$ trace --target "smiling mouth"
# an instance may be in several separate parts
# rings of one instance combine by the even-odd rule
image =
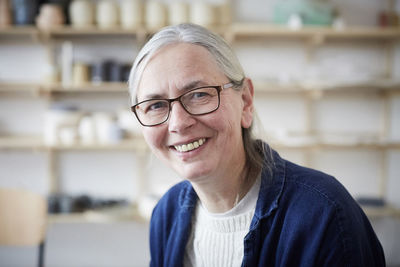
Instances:
[[[177,151],[182,152],[188,152],[193,150],[201,146],[205,143],[206,139],[204,138],[202,138],[198,140],[190,143],[179,145],[175,145],[174,147]]]

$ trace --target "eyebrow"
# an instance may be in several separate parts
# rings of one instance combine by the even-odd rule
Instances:
[[[181,92],[187,91],[195,88],[199,86],[207,85],[201,80],[195,80],[185,85],[181,88],[178,90]],[[145,95],[145,100],[156,99],[166,99],[166,96],[162,94],[156,93],[152,94]]]

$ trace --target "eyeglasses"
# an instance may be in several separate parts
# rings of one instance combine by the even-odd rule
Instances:
[[[163,123],[167,121],[170,115],[172,102],[177,101],[182,105],[186,112],[192,115],[202,115],[211,113],[217,110],[220,104],[220,92],[224,89],[226,89],[234,86],[231,82],[220,86],[205,86],[192,89],[188,91],[176,98],[170,99],[161,99],[161,98],[145,100],[131,107],[139,122],[144,126],[155,126]]]

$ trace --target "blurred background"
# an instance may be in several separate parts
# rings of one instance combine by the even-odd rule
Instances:
[[[152,209],[159,198],[170,186],[179,181],[179,177],[150,154],[130,107],[126,84],[131,64],[140,48],[156,30],[166,25],[188,22],[200,24],[222,35],[235,49],[248,77],[252,79],[256,89],[257,133],[284,157],[296,163],[318,169],[333,175],[346,187],[367,213],[385,250],[388,266],[400,266],[400,83],[400,55],[399,0],[197,0],[193,1],[175,0],[47,0],[0,0],[0,266],[35,266],[42,262],[46,266],[147,266],[149,261],[148,240],[148,224]]]

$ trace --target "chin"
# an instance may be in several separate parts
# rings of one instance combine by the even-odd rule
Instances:
[[[190,181],[191,182],[195,182],[200,180],[205,177],[209,176],[211,172],[210,166],[196,166],[196,164],[189,164],[193,166],[181,166],[183,165],[178,166],[174,166],[175,171],[180,174],[181,177]]]

